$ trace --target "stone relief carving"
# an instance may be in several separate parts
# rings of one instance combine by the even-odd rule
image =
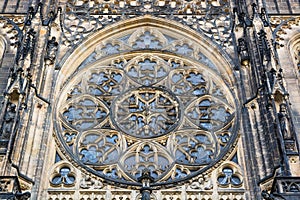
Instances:
[[[80,188],[85,189],[99,189],[103,188],[103,185],[101,181],[93,178],[91,176],[83,174],[83,176],[80,181],[79,186],[80,184]]]
[[[211,177],[208,175],[200,175],[198,179],[197,180],[192,182],[189,186],[191,189],[210,190],[213,188],[213,185]]]

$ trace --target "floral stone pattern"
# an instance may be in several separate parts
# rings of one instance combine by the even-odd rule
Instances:
[[[103,58],[90,63],[81,69],[72,77],[68,81],[63,89],[57,106],[56,125],[60,146],[65,149],[71,161],[81,165],[83,170],[86,170],[108,181],[128,185],[139,185],[138,180],[143,169],[149,169],[154,180],[153,185],[168,184],[185,180],[204,172],[217,163],[229,152],[236,139],[236,107],[230,90],[219,76],[211,69],[203,64],[190,63],[188,59],[178,59],[176,55],[147,50],[147,53],[140,51],[121,56],[118,54],[110,60]]]

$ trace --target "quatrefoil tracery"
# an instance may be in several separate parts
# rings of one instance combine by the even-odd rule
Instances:
[[[111,62],[111,66],[101,66],[100,62],[84,69],[71,82],[68,87],[70,93],[60,104],[60,113],[59,117],[66,128],[60,128],[63,135],[62,143],[69,147],[68,151],[80,163],[91,169],[96,174],[105,178],[111,178],[118,182],[125,180],[131,182],[136,182],[143,169],[149,168],[156,182],[173,181],[196,173],[220,158],[221,151],[230,145],[236,135],[231,132],[234,125],[235,115],[235,109],[231,95],[223,95],[229,91],[219,78],[213,79],[209,78],[214,73],[202,66],[193,66],[192,64],[169,55],[162,56],[156,53],[148,54],[137,53],[136,56],[118,57]]]

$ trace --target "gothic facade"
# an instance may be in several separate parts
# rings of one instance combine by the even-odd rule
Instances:
[[[0,199],[95,200],[243,200],[300,199],[300,91],[299,87],[300,65],[300,2],[295,0],[278,1],[273,0],[24,0],[1,0],[0,6]]]

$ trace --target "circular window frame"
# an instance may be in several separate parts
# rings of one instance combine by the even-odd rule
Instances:
[[[162,57],[166,53],[167,55],[177,57],[177,59],[185,59],[194,64],[208,69],[206,70],[213,75],[218,75],[218,81],[226,86],[227,92],[231,93],[232,101],[235,107],[235,121],[238,122],[239,120],[238,104],[233,91],[231,91],[234,80],[233,76],[233,70],[231,70],[228,64],[228,60],[224,59],[224,57],[217,55],[218,59],[214,60],[222,60],[224,65],[222,71],[225,71],[230,74],[228,77],[225,73],[226,78],[224,83],[224,77],[222,81],[223,74],[217,74],[212,70],[194,60],[185,58],[176,54],[169,52],[165,52],[161,53]],[[238,131],[238,127],[236,124],[231,132],[235,135],[230,139],[230,145],[227,145],[215,160],[208,165],[203,168],[192,175],[188,175],[182,179],[178,180],[167,181],[159,183],[153,183],[152,186],[156,186],[171,185],[175,183],[187,181],[196,176],[205,172],[211,168],[225,158],[227,153],[229,156],[229,150],[234,146],[237,141]],[[60,91],[57,97],[60,97],[57,105],[61,104],[61,96],[65,96],[63,94],[71,84],[65,84],[70,80],[76,76],[80,75],[81,72],[73,69],[66,73],[66,66],[70,66],[71,62],[70,63],[64,62],[68,64],[65,65],[58,76],[57,81],[61,83],[56,85],[56,90]],[[66,155],[67,158],[77,166],[79,163],[79,167],[91,173],[95,174],[95,171],[81,163],[80,161],[78,162],[74,156],[70,155],[68,148],[66,148],[64,144],[58,144],[59,148],[64,148],[64,150],[68,152],[69,155]],[[118,182],[111,178],[97,174],[100,177],[112,184],[116,184],[120,186],[125,186],[125,187],[129,185],[134,186],[141,186],[141,184],[137,182],[131,182],[119,180]],[[127,52],[122,54],[125,55],[132,56],[132,54],[143,52],[144,53],[149,53],[154,52],[159,53],[155,50],[143,50],[141,51]],[[104,61],[108,61],[117,55],[111,55],[99,60]],[[55,134],[59,137],[55,140],[59,143],[63,139],[59,134]],[[56,105],[53,112],[58,114],[58,108]],[[55,113],[54,116],[54,121],[56,124],[58,118]],[[214,55],[220,53],[219,51],[215,51]],[[97,62],[92,63],[92,66],[100,62],[96,61]],[[55,123],[55,132],[57,133],[57,127]],[[82,61],[82,58],[78,59]],[[231,73],[229,73],[230,69]],[[87,55],[84,56],[87,57]]]

